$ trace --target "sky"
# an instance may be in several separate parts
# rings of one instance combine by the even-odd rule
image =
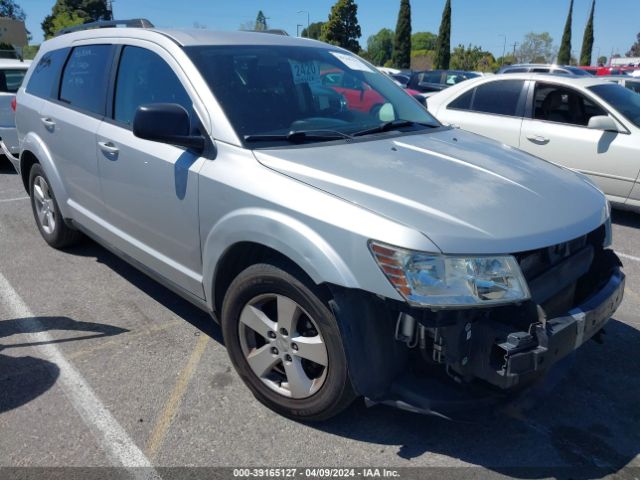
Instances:
[[[119,19],[144,17],[159,27],[191,28],[197,23],[213,30],[237,30],[241,24],[254,20],[259,9],[265,13],[270,28],[282,28],[294,36],[300,23],[302,29],[307,23],[307,10],[311,21],[326,21],[334,0],[113,0],[114,16]],[[506,52],[513,51],[513,42],[521,42],[526,33],[549,31],[556,45],[560,43],[570,0],[452,0],[452,46],[473,44],[491,52],[497,57],[502,55],[506,40]],[[640,30],[640,0],[596,0],[594,57],[599,54],[609,57],[612,52],[624,55],[634,42]],[[360,43],[366,47],[366,39],[383,28],[395,29],[400,0],[357,0],[359,22],[363,33]],[[412,0],[412,32],[427,31],[437,33],[445,0]],[[33,35],[33,43],[41,43],[43,35],[40,23],[51,10],[55,0],[17,0],[27,15],[27,27]],[[592,0],[575,0],[574,10],[572,48],[574,56],[579,56],[584,30]]]

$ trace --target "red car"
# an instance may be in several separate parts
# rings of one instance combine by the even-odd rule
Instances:
[[[598,67],[586,66],[580,66],[579,68],[592,74],[592,75],[601,76],[621,75],[625,72],[632,71],[636,69],[635,67],[608,67],[602,66]]]
[[[383,97],[374,90],[366,83],[347,73],[338,69],[321,72],[322,85],[328,87],[340,93],[345,99],[350,110],[360,111],[365,113],[376,112],[386,101]],[[407,93],[415,98],[419,99],[421,93],[410,89],[404,89]]]

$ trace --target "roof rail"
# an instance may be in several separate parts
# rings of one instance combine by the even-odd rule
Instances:
[[[136,18],[138,19],[118,20],[101,20],[82,24],[61,29],[56,32],[54,36],[56,36],[84,30],[93,29],[116,27],[139,28],[154,28],[154,25],[149,20],[142,18]]]

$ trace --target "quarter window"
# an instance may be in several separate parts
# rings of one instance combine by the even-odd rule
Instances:
[[[496,81],[487,83],[467,92],[450,103],[448,108],[452,109],[467,110],[482,113],[510,116],[517,116],[518,105],[523,89],[524,81],[520,80],[505,80],[503,81]]]
[[[452,109],[465,110],[470,110],[475,89],[472,89],[462,95],[449,104],[448,108]]]
[[[56,82],[65,59],[68,53],[68,49],[61,49],[49,52],[43,55],[34,68],[26,88],[27,93],[43,98],[49,98],[52,96],[53,86]]]
[[[74,48],[64,69],[62,77],[59,99],[75,108],[104,116],[106,92],[108,83],[108,74],[110,69],[112,45],[88,45]]]
[[[114,109],[114,120],[131,126],[137,108],[142,105],[157,103],[175,103],[184,107],[188,112],[192,113],[192,103],[188,94],[178,78],[169,65],[157,54],[149,50],[137,47],[127,46],[123,50],[118,71],[115,94]]]
[[[473,101],[472,110],[478,112],[510,116],[516,116],[518,108],[518,103],[523,90],[524,81],[520,80],[507,80],[505,81],[496,81],[487,83],[476,88],[476,92]]]

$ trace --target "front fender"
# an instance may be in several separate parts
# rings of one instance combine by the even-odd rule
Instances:
[[[23,153],[28,152],[35,156],[42,167],[54,192],[58,206],[64,218],[71,218],[71,213],[67,203],[69,197],[59,172],[53,160],[53,156],[41,138],[31,131],[22,138],[19,172],[23,176],[24,165],[27,160],[27,156]]]
[[[307,273],[315,283],[329,282],[349,288],[358,288],[358,283],[353,273],[338,253],[315,231],[303,223],[285,214],[261,208],[245,208],[228,214],[215,224],[209,233],[203,246],[204,282],[205,292],[214,292],[207,300],[212,308],[215,295],[213,287],[216,273],[216,266],[228,248],[240,242],[253,242],[269,247],[288,257]]]

